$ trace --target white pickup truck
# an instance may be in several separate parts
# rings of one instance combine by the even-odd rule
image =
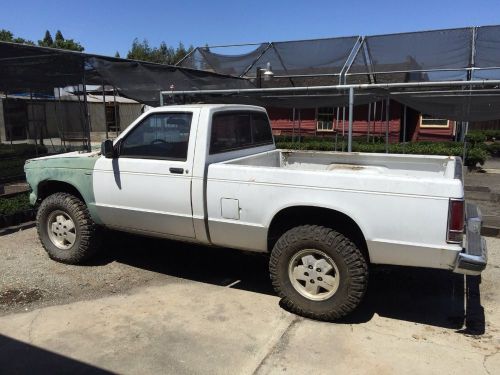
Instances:
[[[243,105],[188,105],[157,108],[142,115],[114,141],[103,141],[101,152],[83,153],[77,152],[28,160],[25,169],[31,189],[31,204],[38,204],[37,225],[41,241],[51,258],[66,263],[81,263],[97,251],[102,227],[152,236],[269,254],[270,277],[277,292],[287,307],[298,314],[322,320],[332,320],[346,315],[359,304],[367,287],[370,264],[385,264],[437,268],[468,274],[478,275],[486,266],[486,246],[481,234],[481,217],[477,208],[464,202],[461,159],[453,157],[294,151],[276,150],[267,114],[263,108]]]

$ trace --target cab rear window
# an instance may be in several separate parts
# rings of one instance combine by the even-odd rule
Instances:
[[[264,145],[273,144],[273,139],[270,125],[266,114],[262,112],[233,111],[214,114],[212,119],[210,145],[210,154],[214,154]]]

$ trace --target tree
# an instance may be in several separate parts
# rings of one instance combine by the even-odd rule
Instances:
[[[34,45],[34,42],[23,38],[18,37],[14,37],[13,33],[7,30],[1,28],[0,33],[0,41],[10,42],[15,43],[31,45]]]
[[[60,43],[64,42],[65,39],[64,38],[60,30],[57,30],[55,36],[55,43]]]
[[[54,42],[50,32],[49,30],[46,30],[45,35],[43,39],[38,41],[38,45],[44,47],[53,47]]]
[[[120,58],[120,54],[117,50],[114,56],[116,58]]]
[[[55,37],[55,40],[53,46],[55,48],[69,50],[77,51],[81,52],[84,51],[84,47],[79,43],[75,41],[72,39],[65,39],[62,34],[60,30],[57,30]]]
[[[12,42],[14,37],[13,33],[7,30],[3,29],[1,29],[0,32],[0,41],[11,42]]]
[[[176,63],[188,53],[193,50],[193,46],[190,46],[187,50],[181,41],[176,49],[170,46],[163,42],[160,43],[159,47],[151,47],[147,39],[140,41],[136,37],[132,43],[132,48],[128,51],[127,58],[137,60],[152,62],[156,63],[172,65]]]
[[[61,31],[57,30],[56,34],[54,39],[53,39],[49,30],[47,30],[43,39],[38,41],[38,45],[43,47],[47,47],[61,49],[77,51],[82,52],[84,48],[80,43],[76,42],[72,39],[65,39]]]

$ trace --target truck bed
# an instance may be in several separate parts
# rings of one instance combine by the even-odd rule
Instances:
[[[271,220],[278,212],[289,207],[322,207],[344,214],[356,222],[365,237],[372,263],[407,265],[450,269],[461,246],[446,243],[449,198],[463,199],[460,159],[455,157],[410,155],[349,153],[279,150],[272,150],[209,165],[207,176],[207,209],[210,232],[212,242],[220,246],[233,246],[238,243],[244,249],[267,249],[267,229]]]
[[[399,177],[424,178],[437,178],[452,179],[456,177],[456,158],[444,156],[396,155],[365,153],[349,153],[279,150],[275,150],[255,155],[245,157],[225,162],[229,164],[280,168],[292,170],[315,171],[332,171],[360,175],[378,175]]]

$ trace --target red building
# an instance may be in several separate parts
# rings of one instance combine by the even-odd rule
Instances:
[[[267,108],[274,134],[279,135],[299,134],[304,135],[329,136],[336,133],[340,135],[348,132],[348,108],[345,109],[345,121],[343,121],[343,108],[330,108],[317,108],[295,109],[295,125],[293,109],[285,108]],[[391,142],[398,142],[403,141],[403,134],[406,133],[406,141],[429,140],[438,141],[453,140],[455,133],[455,122],[444,119],[437,119],[420,113],[410,108],[406,107],[406,132],[404,132],[404,105],[391,100],[389,107],[389,138]],[[364,105],[354,106],[353,137],[365,135],[386,137],[386,101]]]

